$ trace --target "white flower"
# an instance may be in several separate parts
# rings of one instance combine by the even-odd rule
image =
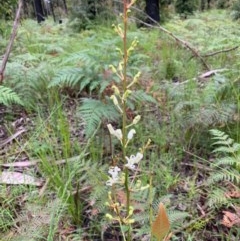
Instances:
[[[136,133],[135,129],[131,129],[128,134],[127,139],[130,140],[133,138],[134,134],[136,134]]]
[[[120,129],[116,129],[115,131],[111,124],[108,124],[107,127],[111,135],[115,136],[116,137],[121,141],[122,141],[122,136],[123,138],[122,134],[122,130]]]
[[[110,177],[109,178],[109,179],[106,183],[106,185],[111,186],[119,181],[119,172],[122,170],[118,167],[116,166],[114,167],[110,167],[109,171],[107,172],[112,176]]]
[[[126,155],[126,158],[128,163],[124,165],[129,169],[132,170],[136,169],[135,168],[135,164],[138,164],[143,157],[143,154],[139,152],[138,152],[135,157],[135,155],[131,155],[129,159]]]

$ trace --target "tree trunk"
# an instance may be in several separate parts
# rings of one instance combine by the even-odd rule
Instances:
[[[41,0],[34,0],[34,3],[35,11],[38,23],[40,23],[45,20],[44,15],[43,9],[42,2]]]
[[[4,74],[7,62],[9,58],[10,52],[11,52],[14,40],[16,38],[17,32],[18,26],[19,28],[20,18],[21,11],[23,4],[23,0],[18,0],[18,6],[15,18],[13,25],[13,27],[10,39],[5,53],[3,58],[2,63],[0,67],[0,84],[2,84],[4,78]]]
[[[95,4],[95,0],[89,0],[87,1],[88,7],[88,17],[93,20],[94,19],[95,19],[97,13]]]
[[[67,0],[63,0],[63,2],[65,14],[69,13],[68,12],[66,1]]]
[[[211,5],[211,0],[207,0],[207,7],[209,10],[211,6],[210,3]]]
[[[159,0],[146,0],[146,14],[150,17],[147,19],[147,23],[153,24],[157,22],[160,22],[160,18],[159,5]]]

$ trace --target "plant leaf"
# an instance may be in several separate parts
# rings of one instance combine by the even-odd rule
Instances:
[[[163,239],[167,234],[169,232],[170,226],[169,218],[168,217],[164,206],[163,203],[160,203],[159,206],[159,211],[157,216],[155,220],[152,224],[152,234],[156,237],[158,241],[162,241]]]

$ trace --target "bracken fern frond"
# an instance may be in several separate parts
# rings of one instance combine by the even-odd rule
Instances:
[[[19,97],[11,88],[3,86],[0,86],[0,103],[1,103],[8,106],[8,105],[12,104],[16,104],[23,105],[23,103]]]
[[[227,169],[229,170],[223,169],[225,170],[215,172],[214,174],[210,175],[210,176],[207,181],[208,185],[217,183],[221,181],[228,181],[236,183],[239,183],[240,181],[240,177],[238,172],[237,172],[233,169]]]
[[[85,133],[88,139],[91,135],[96,129],[103,120],[112,121],[116,120],[119,116],[119,114],[114,106],[110,100],[107,104],[106,102],[106,104],[99,100],[93,99],[82,99],[81,105],[79,109],[78,110],[78,114],[82,117],[85,122]]]
[[[239,185],[240,181],[240,147],[239,143],[234,142],[234,140],[229,137],[225,132],[218,130],[213,129],[209,131],[213,136],[214,141],[215,139],[214,145],[218,145],[220,147],[215,148],[214,153],[218,153],[221,156],[217,158],[215,162],[211,166],[215,169],[210,175],[206,183],[208,187],[212,185],[213,189],[208,196],[208,202],[209,206],[215,205],[220,206],[231,201],[226,197],[224,189],[216,187],[216,183],[220,183],[229,182],[235,185]],[[226,156],[221,157],[222,155]]]
[[[221,189],[217,188],[218,189],[215,189],[209,194],[208,199],[208,203],[209,207],[218,206],[225,204],[227,204],[229,200],[228,199],[225,195],[225,191]]]

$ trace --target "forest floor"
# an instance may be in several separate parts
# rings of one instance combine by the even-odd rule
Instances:
[[[101,240],[112,241],[123,240],[119,229],[114,222],[109,224],[104,215],[109,212],[105,204],[108,200],[107,174],[108,166],[119,158],[119,146],[109,140],[106,125],[110,119],[115,127],[119,126],[119,117],[109,118],[104,117],[101,126],[86,120],[84,111],[81,107],[86,99],[102,101],[107,106],[113,83],[119,84],[110,70],[108,65],[118,66],[119,54],[115,52],[116,47],[121,47],[121,40],[110,26],[99,26],[77,33],[70,29],[66,19],[61,26],[48,21],[40,26],[30,20],[25,20],[21,25],[7,69],[4,85],[14,90],[23,102],[23,106],[14,105],[8,106],[2,105],[0,111],[1,124],[0,129],[0,240],[6,241],[57,240]],[[214,164],[223,154],[213,153],[215,141],[209,132],[210,129],[219,129],[226,133],[238,143],[240,142],[240,111],[239,56],[240,28],[230,19],[228,11],[215,11],[200,13],[183,20],[176,16],[163,25],[171,34],[164,33],[161,29],[138,29],[132,24],[129,28],[129,42],[137,36],[139,43],[129,61],[129,79],[140,69],[142,73],[138,84],[139,96],[129,102],[128,119],[132,120],[136,114],[142,115],[141,123],[136,126],[137,140],[129,146],[131,152],[151,139],[151,144],[146,152],[145,160],[138,175],[143,184],[148,184],[151,175],[154,197],[149,205],[149,194],[146,190],[134,198],[135,212],[134,235],[133,240],[150,240],[148,221],[145,217],[150,204],[155,212],[159,203],[163,202],[167,208],[171,224],[172,240],[224,241],[240,241],[240,218],[239,165],[218,166]],[[7,24],[3,29],[0,50],[4,51],[11,29]],[[231,154],[239,160],[239,152],[223,153],[227,158]],[[118,199],[124,203],[125,199],[123,192],[119,190]],[[215,174],[226,171],[219,180],[215,179]]]

